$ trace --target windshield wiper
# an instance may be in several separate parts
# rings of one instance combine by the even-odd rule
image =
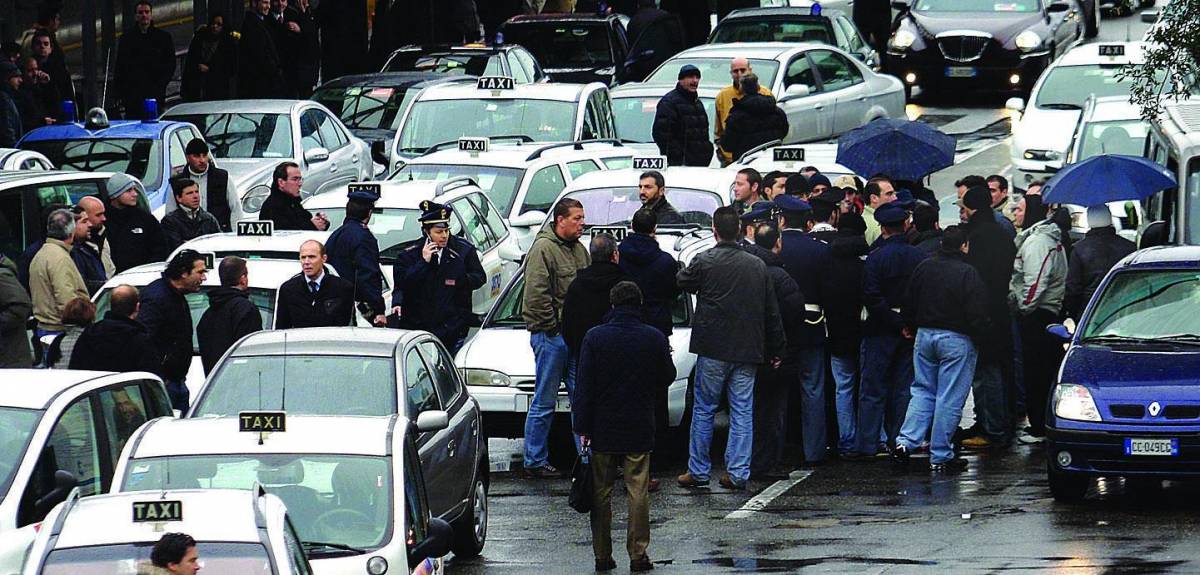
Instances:
[[[1048,103],[1046,104],[1040,104],[1038,107],[1046,109],[1063,110],[1082,110],[1081,106],[1075,104],[1065,103]]]
[[[302,546],[307,553],[316,554],[318,549],[322,549],[335,551],[351,552],[357,554],[366,554],[366,550],[354,547],[348,545],[330,542],[323,542],[303,541]]]
[[[1115,343],[1142,344],[1154,341],[1153,340],[1142,338],[1112,334],[1105,334],[1083,338],[1082,343]]]
[[[1174,334],[1172,335],[1160,336],[1152,338],[1148,338],[1148,341],[1161,342],[1191,346],[1200,346],[1200,335],[1194,334]]]

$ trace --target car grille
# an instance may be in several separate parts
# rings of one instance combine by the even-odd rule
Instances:
[[[1193,419],[1200,418],[1200,406],[1182,405],[1171,405],[1164,408],[1162,413],[1164,418],[1176,420],[1185,419]]]
[[[983,36],[948,36],[938,38],[938,45],[944,57],[950,60],[958,62],[970,62],[981,58],[990,38]]]
[[[1141,405],[1110,405],[1110,411],[1115,418],[1130,419],[1140,419],[1144,417],[1145,408]]]
[[[1160,415],[1163,419],[1174,420],[1189,420],[1200,419],[1200,406],[1194,405],[1168,405],[1163,407]],[[1119,419],[1143,419],[1147,417],[1146,407],[1138,404],[1112,404],[1108,406],[1112,417]]]

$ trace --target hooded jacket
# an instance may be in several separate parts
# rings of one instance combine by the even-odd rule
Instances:
[[[561,333],[563,303],[567,290],[579,271],[589,265],[590,257],[587,250],[579,240],[564,240],[555,233],[553,223],[549,223],[536,235],[525,261],[523,301],[523,318],[530,332],[545,332],[553,336]]]
[[[32,366],[32,357],[26,334],[26,323],[32,312],[32,303],[27,293],[18,280],[15,262],[0,253],[0,368],[27,368]]]
[[[231,287],[220,287],[208,292],[209,306],[197,324],[196,331],[199,349],[205,374],[209,373],[224,353],[237,341],[244,336],[262,329],[262,318],[257,308],[249,299],[249,294],[245,291]]]
[[[739,158],[745,153],[756,146],[775,140],[782,140],[787,134],[789,126],[786,114],[776,104],[775,97],[757,93],[747,95],[735,101],[729,114],[721,141],[721,147],[735,159]]]
[[[612,308],[609,297],[609,292],[617,283],[629,279],[620,266],[609,261],[594,262],[589,266],[578,271],[575,279],[570,285],[564,297],[562,319],[564,341],[572,354],[579,354],[584,337],[589,330],[603,322],[605,316]]]
[[[712,142],[708,138],[708,116],[696,92],[690,92],[677,85],[676,87],[661,98],[657,106],[652,130],[653,138],[661,154],[667,157],[668,165],[675,166],[694,166],[705,167],[710,164],[714,153]]]
[[[1068,269],[1066,280],[1064,303],[1064,311],[1070,318],[1080,319],[1084,309],[1108,272],[1117,263],[1137,249],[1134,243],[1118,235],[1112,226],[1091,228],[1082,240],[1076,243],[1068,258]]]
[[[634,233],[627,236],[619,245],[620,256],[619,265],[628,277],[638,285],[643,295],[642,320],[658,329],[669,337],[673,331],[672,305],[680,293],[675,277],[679,267],[676,260],[660,248],[656,239],[646,234]]]
[[[116,315],[110,310],[103,319],[86,328],[75,344],[69,362],[69,369],[122,372],[143,371],[154,373],[158,371],[160,357],[151,341],[146,327],[137,320]]]
[[[1055,221],[1047,219],[1039,222],[1021,232],[1016,239],[1017,252],[1009,287],[1009,303],[1011,308],[1022,315],[1028,315],[1039,309],[1047,310],[1057,315],[1061,311],[1064,298],[1068,263],[1061,239],[1062,233]]]

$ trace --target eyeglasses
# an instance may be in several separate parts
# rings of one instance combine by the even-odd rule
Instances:
[[[304,177],[300,176],[296,176],[298,177],[288,177],[287,180],[288,181],[302,182]]]

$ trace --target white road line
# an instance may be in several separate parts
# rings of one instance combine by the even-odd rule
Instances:
[[[773,500],[812,475],[812,470],[793,471],[787,479],[778,481],[746,502],[741,508],[726,515],[724,519],[739,519],[748,517],[765,508]]]

